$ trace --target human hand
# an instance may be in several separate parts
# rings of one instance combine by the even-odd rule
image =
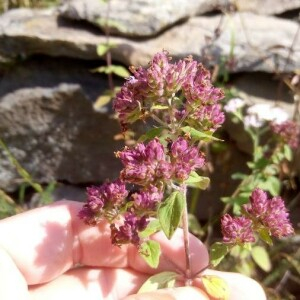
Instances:
[[[154,238],[160,242],[163,254],[158,269],[153,269],[148,266],[139,255],[136,248],[131,245],[119,248],[111,244],[109,227],[106,222],[102,222],[96,227],[90,227],[84,224],[77,216],[78,212],[82,207],[81,203],[70,201],[61,201],[54,204],[29,211],[0,221],[0,300],[31,300],[35,299],[50,300],[116,299],[137,300],[157,299],[161,300],[176,299],[210,299],[199,287],[178,287],[171,289],[166,289],[151,293],[135,294],[146,279],[153,274],[167,270],[184,269],[185,265],[182,231],[178,230],[170,241],[165,238],[163,234],[156,234]],[[240,274],[219,272],[208,269],[205,273],[218,275],[226,281],[230,289],[230,299],[252,299],[261,300],[266,299],[263,291],[258,283]],[[190,236],[192,268],[194,274],[208,265],[208,254],[204,245],[196,237]]]

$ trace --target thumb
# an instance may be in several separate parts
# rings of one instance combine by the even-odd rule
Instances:
[[[13,260],[4,249],[0,248],[0,299],[3,300],[16,299],[25,300],[29,300],[29,296],[27,284],[22,274],[19,270],[15,264]]]
[[[122,300],[154,300],[152,299],[161,300],[187,300],[185,299],[192,300],[207,300],[209,299],[207,295],[201,290],[197,288],[193,287],[176,287],[178,288],[173,288],[157,290],[158,291],[131,295],[126,297]]]

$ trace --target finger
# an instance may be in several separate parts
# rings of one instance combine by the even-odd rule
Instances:
[[[50,280],[68,269],[73,263],[72,251],[74,242],[70,211],[75,207],[73,203],[70,206],[67,202],[63,202],[25,212],[21,214],[5,219],[0,222],[0,246],[4,248],[11,257],[21,272],[28,283],[33,284]]]
[[[49,281],[57,277],[78,263],[90,266],[113,267],[121,268],[129,266],[137,270],[150,273],[154,273],[139,256],[135,247],[116,247],[111,244],[109,225],[103,221],[96,227],[90,227],[84,224],[77,216],[82,204],[77,202],[69,201],[62,201],[52,205],[32,210],[27,212],[4,220],[0,222],[0,246],[4,248],[14,261],[26,280],[28,284],[36,284]],[[162,244],[163,254],[159,270],[176,270],[177,266],[181,269],[185,269],[184,253],[182,235],[179,231],[170,242],[162,235],[158,233],[157,238]],[[205,247],[195,237],[191,236],[191,254],[195,273],[208,263],[208,255]]]
[[[150,300],[154,299],[163,300],[178,299],[191,300],[195,299],[199,300],[208,299],[207,297],[200,289],[191,287],[182,287],[171,289],[158,290],[150,293],[136,294],[139,286],[146,280],[146,276],[134,271],[127,269],[100,269],[78,268],[69,271],[51,282],[30,288],[30,293],[31,299],[56,300],[70,299],[74,300],[91,299],[113,299],[117,300],[121,299],[132,300]]]
[[[239,299],[248,300],[266,300],[266,296],[264,291],[260,284],[254,280],[244,275],[236,273],[216,271],[214,270],[206,270],[202,275],[215,275],[224,279],[227,284],[229,288],[230,300],[241,300]],[[194,281],[194,285],[199,287],[203,289],[203,286],[201,282],[201,278]]]
[[[69,271],[48,283],[30,287],[30,293],[31,299],[58,300],[73,299],[71,300],[94,299],[100,300],[103,299],[114,299],[118,300],[123,298],[132,293],[136,293],[138,289],[147,278],[147,276],[129,269],[92,268],[80,267]]]
[[[209,299],[205,293],[199,289],[194,287],[177,287],[179,288],[165,289],[158,290],[154,292],[152,292],[132,295],[125,298],[122,300],[154,300],[152,299],[161,300],[187,300],[185,299],[194,300],[207,300]]]
[[[24,278],[9,255],[6,252],[6,251],[0,248],[0,286],[1,284],[0,293],[0,300],[9,300],[13,299],[24,300],[29,300],[29,296],[27,284]]]

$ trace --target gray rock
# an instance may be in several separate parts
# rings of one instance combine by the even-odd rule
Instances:
[[[259,14],[267,14],[265,15],[279,14],[283,13],[283,12],[300,8],[300,1],[298,0],[250,0],[252,1],[246,0],[233,0],[229,1],[236,5],[236,6],[239,11],[248,11]]]
[[[164,1],[158,0],[129,0],[131,1],[117,0],[104,1],[96,0],[64,0],[63,5],[59,8],[60,14],[64,17],[76,20],[83,20],[91,23],[99,27],[104,31],[106,26],[109,28],[111,33],[126,36],[142,37],[155,35],[174,24],[184,19],[218,9],[225,9],[230,4],[236,7],[237,11],[248,11],[260,14],[279,14],[288,10],[300,8],[300,0],[208,0],[195,0],[191,1],[181,0]]]
[[[84,188],[82,188],[70,185],[59,184],[54,190],[51,196],[52,196],[53,201],[59,201],[63,199],[70,200],[72,200],[82,202],[86,200],[86,192]]]
[[[110,27],[110,32],[128,36],[142,37],[154,35],[177,22],[186,18],[200,13],[204,13],[210,11],[216,7],[218,0],[195,0],[191,1],[181,0],[164,1],[158,0],[132,0],[128,1],[120,0],[103,1],[97,0],[74,0],[70,1],[66,0],[64,5],[60,8],[60,14],[65,17],[77,20],[85,20],[99,27],[104,31],[106,26]]]
[[[46,63],[40,61],[43,67],[39,68],[33,64],[27,64],[4,76],[0,82],[0,136],[23,167],[39,182],[49,182],[54,179],[71,183],[82,183],[99,182],[108,178],[115,179],[121,167],[113,152],[123,148],[122,141],[116,142],[113,137],[120,132],[119,124],[107,113],[101,113],[93,111],[91,99],[100,89],[105,90],[104,79],[92,78],[88,70],[76,72],[76,68],[66,67],[71,79],[66,80],[67,76],[62,69],[55,72]],[[22,180],[8,161],[6,156],[2,150],[0,156],[0,188],[7,190],[13,190]],[[58,60],[57,65],[63,66],[62,62]]]
[[[294,22],[273,17],[261,16],[248,13],[242,13],[224,17],[220,25],[220,16],[206,17],[196,17],[183,24],[177,25],[153,39],[138,41],[113,36],[110,41],[117,46],[112,51],[113,59],[127,65],[146,65],[153,55],[164,48],[177,58],[191,54],[197,59],[212,65],[219,63],[232,53],[230,72],[251,71],[263,71],[272,73],[276,70],[281,71],[290,71],[300,68],[300,35],[294,40],[298,25]],[[9,58],[24,57],[36,54],[44,54],[52,56],[62,56],[79,58],[89,60],[97,59],[96,46],[101,43],[105,43],[105,37],[84,24],[68,22],[57,17],[52,11],[46,10],[15,10],[0,16],[0,56]],[[220,36],[215,37],[215,30],[219,27]],[[289,49],[294,41],[293,52]]]

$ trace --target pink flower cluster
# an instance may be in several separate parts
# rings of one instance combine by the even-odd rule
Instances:
[[[167,162],[166,158],[163,145],[155,138],[146,145],[142,143],[138,144],[132,149],[126,149],[122,151],[117,153],[117,157],[119,157],[124,166],[124,168],[121,173],[121,179],[125,181],[130,183],[137,184],[145,186],[151,183],[155,183],[160,180],[169,179],[170,177],[171,165]]]
[[[147,68],[130,68],[133,75],[129,78],[116,96],[114,103],[114,108],[124,129],[130,124],[140,119],[143,120],[150,117],[175,136],[174,140],[168,139],[162,142],[156,137],[146,144],[140,142],[134,147],[124,149],[116,153],[123,165],[118,181],[106,183],[99,187],[91,187],[87,189],[88,198],[78,216],[87,224],[96,226],[104,217],[111,225],[111,239],[113,244],[119,245],[130,243],[139,246],[141,242],[139,232],[145,229],[149,221],[149,217],[156,215],[158,207],[163,200],[165,191],[170,187],[183,184],[189,177],[190,173],[202,167],[205,162],[204,156],[196,146],[192,145],[187,136],[182,136],[181,127],[188,126],[192,127],[199,131],[215,131],[224,121],[224,116],[219,102],[223,97],[223,92],[212,85],[209,71],[189,57],[172,64],[167,52],[163,51],[155,55]],[[132,191],[127,190],[129,187]]]
[[[138,232],[143,230],[147,226],[149,219],[149,215],[156,211],[157,207],[163,200],[164,191],[167,184],[172,180],[178,182],[182,182],[188,178],[191,172],[202,167],[205,162],[204,156],[195,146],[189,145],[188,140],[182,137],[180,137],[166,147],[157,139],[153,139],[147,144],[141,143],[132,148],[126,148],[116,154],[120,159],[124,166],[123,170],[120,173],[120,179],[114,182],[106,183],[99,187],[91,187],[87,189],[87,193],[88,197],[87,202],[79,213],[79,217],[87,224],[91,225],[95,225],[105,218],[111,223],[111,235],[112,243],[118,245],[126,243],[132,243],[139,246],[140,241]],[[126,190],[126,184],[133,184],[139,186],[139,190],[129,195],[129,191]],[[128,207],[122,215],[121,210],[128,205]]]
[[[224,121],[224,115],[218,102],[224,97],[223,93],[220,88],[215,88],[211,83],[210,73],[203,66],[192,59],[192,57],[188,57],[175,63],[171,63],[167,52],[165,51],[156,54],[147,69],[130,67],[133,74],[127,81],[120,91],[116,96],[114,103],[114,108],[118,115],[122,125],[126,127],[126,123],[132,123],[138,119],[143,119],[148,115],[152,115],[146,112],[153,112],[152,108],[156,105],[163,105],[169,108],[167,115],[178,116],[184,117],[183,121],[187,124],[192,122],[198,124],[200,130],[208,130],[215,131]],[[154,111],[155,114],[163,115],[166,120],[166,114],[164,110]],[[169,122],[174,121],[169,118]],[[180,100],[183,97],[185,101]]]
[[[125,214],[124,221],[123,225],[122,225],[118,227],[113,223],[111,225],[111,238],[114,244],[118,245],[131,243],[137,246],[138,246],[140,242],[140,238],[138,234],[138,232],[142,231],[145,229],[149,222],[147,218],[145,216],[139,217],[133,213],[129,212]]]
[[[299,125],[295,122],[291,121],[286,121],[282,123],[273,123],[271,126],[272,131],[277,135],[278,135],[283,142],[288,144],[290,147],[295,149],[299,146],[300,134],[300,129]]]
[[[232,217],[228,214],[226,214],[222,217],[221,221],[223,240],[226,243],[240,244],[241,243],[253,242],[256,240],[255,239],[252,227],[252,221],[249,219],[243,216],[239,217]]]
[[[203,154],[199,152],[198,148],[193,146],[189,146],[188,141],[183,138],[179,138],[170,146],[170,157],[172,168],[172,173],[171,177],[176,180],[183,181],[187,179],[192,171],[199,168],[203,167],[204,163],[205,163],[205,159]]]
[[[79,213],[79,217],[84,220],[85,223],[91,225],[96,225],[100,220],[103,214],[106,210],[110,210],[118,207],[123,204],[124,199],[128,196],[128,192],[124,183],[119,180],[114,181],[116,182],[106,183],[100,186],[93,186],[87,188],[87,202]]]
[[[243,206],[245,212],[245,216],[231,218],[231,216],[227,214],[222,217],[221,222],[221,226],[223,237],[223,241],[227,243],[237,244],[242,243],[253,242],[255,241],[254,232],[258,231],[262,229],[266,229],[270,235],[278,238],[290,236],[295,232],[289,220],[289,215],[281,197],[268,198],[267,194],[262,190],[257,188],[252,193],[250,197],[250,203]]]

